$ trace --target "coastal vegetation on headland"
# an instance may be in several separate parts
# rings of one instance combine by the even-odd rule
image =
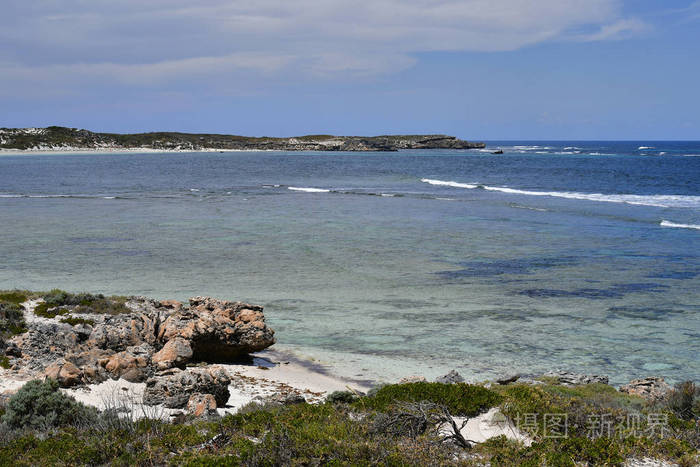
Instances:
[[[330,393],[319,403],[306,403],[303,398],[264,398],[239,408],[235,413],[220,416],[213,410],[189,411],[178,417],[135,416],[133,407],[112,405],[100,411],[76,401],[60,388],[75,385],[87,388],[94,377],[147,379],[146,387],[158,387],[161,378],[205,371],[209,354],[224,355],[217,346],[256,347],[255,334],[246,332],[256,328],[267,346],[274,342],[264,324],[261,307],[198,297],[187,305],[176,302],[70,293],[56,290],[46,293],[19,291],[0,292],[0,360],[4,379],[16,371],[39,370],[54,357],[29,353],[34,333],[64,353],[68,336],[78,336],[74,345],[82,352],[72,361],[78,376],[71,378],[60,369],[49,379],[42,373],[12,394],[0,395],[0,465],[403,465],[462,465],[527,466],[629,465],[630,459],[661,459],[683,466],[698,465],[700,444],[700,389],[690,380],[670,389],[651,377],[619,390],[605,383],[606,378],[555,372],[535,379],[511,377],[474,384],[464,383],[456,372],[431,383],[421,378],[374,388],[365,394],[355,390]],[[473,443],[461,422],[477,418],[509,427],[502,433],[519,433],[519,438],[503,435]],[[129,341],[136,337],[149,340],[154,354],[139,354],[148,363],[138,371],[109,363],[129,361]],[[204,322],[215,328],[217,343],[198,347]],[[191,350],[166,358],[168,341]],[[99,347],[100,369],[92,369],[90,345]],[[93,322],[72,326],[59,321],[72,318]],[[157,327],[149,327],[147,320],[158,315]],[[41,303],[46,303],[41,316],[33,313]],[[167,383],[169,397],[178,388]],[[234,333],[247,339],[230,340]]]
[[[52,126],[45,128],[0,128],[0,149],[33,150],[105,150],[138,149],[191,151],[204,150],[273,150],[296,151],[395,151],[403,149],[462,149],[485,148],[485,143],[465,141],[449,135],[403,135],[355,136],[311,135],[284,138],[278,137],[250,137],[234,135],[212,134],[196,134],[173,132],[160,132],[129,134],[99,133],[81,129]]]

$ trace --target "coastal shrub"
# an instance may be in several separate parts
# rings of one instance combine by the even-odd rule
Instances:
[[[27,296],[23,292],[17,291],[10,291],[8,292],[4,292],[0,293],[0,302],[6,302],[13,303],[19,305],[27,300]]]
[[[410,383],[385,386],[378,390],[374,396],[361,398],[356,404],[361,408],[383,411],[397,402],[417,402],[426,401],[445,406],[453,415],[476,416],[499,404],[502,400],[501,396],[495,392],[480,386],[463,383],[450,384],[422,382]]]
[[[70,311],[59,307],[71,307],[71,311],[78,313],[103,314],[115,314],[128,313],[132,310],[125,306],[126,297],[106,297],[102,294],[96,294],[82,293],[74,294],[58,289],[54,289],[43,295],[44,302],[39,304],[35,309],[35,315],[52,318],[59,314],[65,314]],[[58,313],[49,310],[54,308],[58,308]]]
[[[63,323],[70,324],[71,326],[75,326],[83,324],[92,326],[96,323],[93,320],[80,318],[70,317],[66,317],[68,318],[62,318],[60,321]]]
[[[48,379],[44,381],[36,380],[29,381],[16,393],[8,401],[5,413],[2,417],[1,421],[14,429],[27,429],[44,430],[54,427],[83,424],[88,422],[97,416],[97,411],[78,402],[73,398],[62,393],[59,389],[59,384],[54,380]]]
[[[667,397],[667,402],[668,408],[672,410],[677,416],[684,420],[692,420],[695,416],[694,405],[696,397],[700,396],[700,389],[691,381],[686,381],[676,385],[673,390],[670,391]]]
[[[354,393],[350,391],[335,391],[331,393],[326,397],[326,402],[333,403],[351,403],[358,399],[358,396]]]
[[[33,310],[34,314],[41,317],[46,318],[52,319],[59,315],[64,315],[70,312],[64,308],[60,308],[54,305],[47,302],[42,302],[37,305]]]
[[[27,331],[24,319],[23,309],[22,306],[12,302],[0,302],[0,340],[4,336],[20,334]]]
[[[10,362],[8,357],[4,355],[0,355],[0,368],[7,369],[8,369],[11,367]]]

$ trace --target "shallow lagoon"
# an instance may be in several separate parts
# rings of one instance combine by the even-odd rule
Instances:
[[[413,373],[434,377],[456,367],[465,377],[481,379],[512,371],[535,373],[554,368],[608,374],[614,384],[654,373],[671,379],[700,379],[700,229],[700,170],[699,143],[549,143],[493,143],[504,148],[504,156],[475,151],[411,151],[396,153],[236,153],[0,155],[0,288],[64,289],[185,299],[193,295],[209,295],[264,304],[268,321],[277,332],[279,346],[328,365],[337,373],[361,379],[390,380]],[[637,151],[637,147],[655,147],[653,155]],[[289,187],[329,191],[300,192]],[[423,179],[456,184],[430,184]]]

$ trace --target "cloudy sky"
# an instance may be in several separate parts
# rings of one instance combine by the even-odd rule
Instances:
[[[0,127],[60,125],[117,132],[171,130],[283,136],[311,133],[360,134],[442,132],[475,139],[700,139],[700,1],[682,0],[224,0],[3,0],[0,17]]]

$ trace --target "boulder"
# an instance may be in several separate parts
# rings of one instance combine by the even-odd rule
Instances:
[[[275,342],[274,332],[265,324],[262,307],[240,302],[223,301],[207,297],[190,298],[190,309],[171,314],[159,327],[158,338],[161,342],[167,342],[176,338],[181,338],[189,342],[193,354],[192,359],[210,362],[221,362],[234,360],[243,355],[265,349]]]
[[[511,375],[499,378],[494,381],[500,385],[506,385],[515,382],[520,378],[520,374],[514,374],[516,375]]]
[[[620,392],[638,396],[650,401],[655,402],[664,399],[671,390],[671,386],[667,384],[663,378],[659,377],[649,377],[645,378],[632,380],[629,384],[620,387]]]
[[[184,368],[184,365],[192,359],[193,352],[189,342],[182,338],[177,337],[168,341],[161,350],[154,354],[151,358],[152,363],[155,365],[157,370],[163,370],[174,367]]]
[[[217,404],[213,394],[203,394],[197,393],[192,395],[191,395],[187,403],[187,412],[192,415],[199,418],[209,418],[217,415]]]
[[[592,375],[586,375],[563,371],[553,371],[545,374],[544,377],[556,379],[559,384],[566,385],[581,385],[597,383],[608,384],[608,376]]]
[[[123,378],[131,382],[142,382],[147,378],[150,361],[150,356],[153,352],[153,348],[146,344],[128,347],[125,351],[119,352],[108,357],[98,360],[98,364],[104,368],[114,379]]]
[[[180,311],[183,307],[183,306],[182,302],[175,300],[163,300],[158,303],[158,308],[163,308],[170,309],[174,311]]]
[[[66,388],[76,386],[82,383],[82,371],[72,363],[62,360],[60,360],[46,368],[44,373],[45,377],[53,379],[57,381],[60,387]]]
[[[91,347],[110,350],[117,352],[123,351],[130,346],[135,346],[145,343],[153,346],[157,346],[156,333],[160,323],[160,317],[157,313],[150,315],[136,312],[134,313],[110,316],[106,317],[103,322],[95,325],[86,344]]]
[[[439,383],[450,384],[464,382],[464,378],[455,370],[451,370],[450,372],[445,375],[438,377],[435,381]]]
[[[168,408],[184,408],[187,404],[191,395],[196,393],[205,394],[212,394],[218,407],[225,406],[230,396],[228,387],[231,381],[230,377],[223,369],[216,367],[209,368],[191,368],[186,370],[174,369],[158,374],[147,380],[142,402],[146,405],[157,405],[162,404]]]

